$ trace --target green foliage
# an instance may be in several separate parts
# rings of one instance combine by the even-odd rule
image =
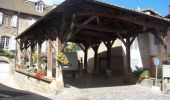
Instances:
[[[79,48],[80,47],[76,44],[71,42],[70,41],[64,49],[64,52],[76,52]]]
[[[32,59],[34,63],[35,63],[38,58],[38,54],[36,52],[32,54]]]
[[[56,60],[62,64],[68,64],[69,62],[69,61],[66,55],[62,53],[59,53],[58,55],[57,53]]]
[[[46,63],[47,59],[48,58],[44,55],[40,57],[40,63],[42,64]]]
[[[35,73],[42,74],[44,75],[45,70],[41,68],[38,68],[37,72]]]
[[[40,55],[40,59],[39,57],[40,61],[41,65],[42,64],[46,63],[47,59],[48,58],[44,55]],[[38,57],[38,56],[37,52],[36,52],[32,54],[32,58],[34,63],[37,61]]]
[[[139,78],[142,78],[140,77],[144,78],[148,78],[149,76],[149,71],[145,69],[138,69],[138,70],[134,72],[134,75]]]
[[[13,53],[6,50],[4,50],[0,49],[0,56],[3,56],[9,58],[14,58],[15,56]]]
[[[170,56],[169,55],[165,55],[163,58],[163,61],[169,61],[170,60]]]

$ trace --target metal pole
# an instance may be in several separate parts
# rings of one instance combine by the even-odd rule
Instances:
[[[17,19],[17,25],[16,30],[17,28],[16,32],[16,35],[18,35],[19,27],[19,18],[20,12],[18,12]],[[17,57],[17,50],[18,52],[17,47],[17,42],[16,40],[15,53],[15,67],[16,69]]]
[[[157,86],[157,75],[158,67],[156,65],[156,69],[155,78],[155,86]]]

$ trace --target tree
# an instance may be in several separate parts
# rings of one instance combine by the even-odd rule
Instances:
[[[66,47],[64,48],[64,52],[75,52],[80,49],[79,48],[79,47],[76,43],[68,42]]]

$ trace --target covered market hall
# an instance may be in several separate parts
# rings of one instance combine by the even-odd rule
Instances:
[[[17,36],[16,38],[19,44],[20,50],[18,50],[18,56],[22,51],[30,49],[29,60],[29,68],[33,67],[33,62],[32,55],[34,51],[34,47],[38,44],[38,59],[39,59],[41,51],[41,46],[44,41],[47,41],[47,80],[49,81],[48,77],[53,77],[57,85],[62,88],[64,85],[62,70],[62,68],[60,64],[56,62],[55,69],[56,67],[55,76],[54,78],[52,68],[53,67],[52,60],[53,53],[54,51],[56,56],[58,53],[62,52],[67,42],[73,42],[80,45],[80,46],[84,52],[84,56],[83,61],[84,69],[87,73],[87,61],[88,49],[91,47],[94,52],[94,62],[93,73],[97,73],[98,53],[98,49],[101,43],[104,43],[107,49],[106,54],[106,74],[109,75],[111,74],[111,53],[112,46],[117,38],[123,43],[126,48],[125,63],[125,67],[123,68],[124,76],[132,72],[130,62],[130,47],[135,39],[139,34],[143,34],[149,32],[153,34],[161,43],[163,48],[165,45],[162,39],[162,33],[166,33],[170,24],[170,20],[159,16],[149,15],[145,13],[124,8],[112,5],[97,1],[91,0],[66,0],[51,11],[22,33]],[[22,62],[19,57],[18,63]],[[38,66],[40,66],[40,62],[38,61]]]

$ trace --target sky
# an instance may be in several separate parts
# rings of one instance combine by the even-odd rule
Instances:
[[[166,16],[167,15],[169,11],[168,12],[168,7],[170,4],[170,0],[100,0],[102,1],[113,5],[117,5],[123,7],[129,8],[134,10],[138,7],[142,8],[140,9],[145,9],[149,8],[155,11],[164,16]],[[65,0],[43,0],[46,4],[51,5],[54,3],[58,5],[59,4],[63,2]],[[37,0],[33,0],[35,1]]]

